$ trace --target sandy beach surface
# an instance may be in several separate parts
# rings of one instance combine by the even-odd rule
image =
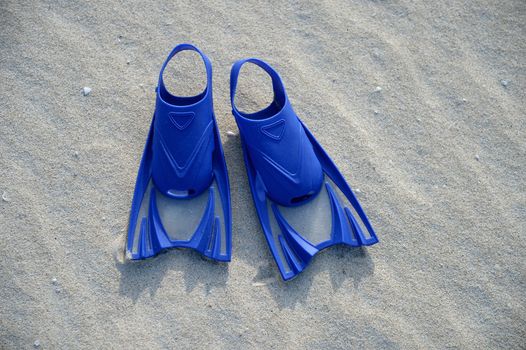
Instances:
[[[156,1],[26,1],[0,0],[0,263],[0,349],[184,349],[199,348],[222,349],[518,349],[526,347],[526,92],[526,1],[499,1],[271,1],[174,1],[162,4]],[[137,169],[152,115],[159,68],[172,47],[181,42],[193,42],[212,59],[214,70],[214,102],[230,175],[233,215],[233,258],[230,264],[215,264],[188,250],[175,250],[138,264],[119,264],[112,255],[117,242],[125,234]],[[334,247],[317,256],[306,271],[289,283],[282,282],[262,233],[251,198],[238,135],[229,100],[229,73],[233,61],[250,56],[262,58],[272,64],[282,76],[293,106],[354,187],[382,242],[367,249]],[[266,77],[248,68],[241,97],[249,107],[262,107],[272,98]],[[202,80],[182,73],[176,88],[190,88]],[[86,97],[81,91],[85,86],[92,90]]]

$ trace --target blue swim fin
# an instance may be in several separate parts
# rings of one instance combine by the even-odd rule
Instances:
[[[336,244],[344,244],[352,246],[372,245],[379,241],[366,215],[348,184],[330,158],[292,109],[281,79],[275,70],[266,63],[258,59],[251,58],[236,62],[232,67],[230,86],[232,108],[240,133],[245,163],[255,205],[264,234],[284,280],[289,280],[304,270],[316,253],[323,249]],[[260,67],[271,76],[274,93],[274,100],[268,107],[258,112],[250,114],[239,111],[234,102],[239,71],[247,61]]]
[[[139,260],[151,257],[166,249],[177,247],[195,249],[205,256],[218,261],[231,261],[231,215],[230,192],[227,170],[220,138],[213,110],[212,91],[212,69],[210,60],[195,46],[188,44],[182,44],[175,47],[162,66],[158,84],[155,111],[139,169],[131,208],[126,245],[126,257],[130,260]],[[207,86],[201,94],[191,97],[178,97],[169,93],[163,82],[163,73],[169,61],[179,52],[184,50],[192,50],[197,52],[203,59],[207,75]]]

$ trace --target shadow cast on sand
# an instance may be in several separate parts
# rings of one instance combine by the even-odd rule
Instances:
[[[151,296],[155,295],[163,280],[167,271],[171,270],[175,271],[179,271],[183,273],[182,281],[185,285],[186,292],[191,292],[200,285],[204,285],[204,291],[207,295],[215,288],[225,288],[228,277],[228,264],[219,262],[212,261],[203,257],[198,253],[188,249],[172,249],[154,258],[141,261],[124,263],[116,262],[116,267],[121,273],[119,290],[120,294],[127,296],[135,303],[139,297],[145,290],[149,290]]]
[[[280,309],[287,308],[294,308],[296,304],[305,302],[310,293],[314,278],[321,273],[325,271],[330,275],[332,290],[339,290],[347,280],[351,280],[353,284],[354,288],[347,291],[352,294],[353,289],[357,288],[363,280],[374,273],[374,264],[366,249],[362,247],[355,248],[339,245],[327,249],[318,254],[307,268],[295,278],[286,282],[282,280],[277,268],[269,264],[261,266],[253,282],[262,281],[272,281],[272,283],[267,283],[267,287]]]

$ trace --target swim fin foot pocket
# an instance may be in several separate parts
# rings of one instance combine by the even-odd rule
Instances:
[[[308,129],[297,116],[291,106],[281,79],[275,70],[266,63],[258,59],[251,58],[236,62],[232,67],[230,81],[230,88],[232,111],[239,129],[246,168],[255,205],[265,237],[284,280],[293,278],[305,269],[315,254],[325,248],[338,244],[344,244],[355,247],[374,244],[379,241],[365,213],[351,189],[333,162]],[[274,101],[266,108],[258,112],[249,114],[239,111],[235,104],[236,87],[241,67],[247,62],[257,65],[270,75],[274,92]]]
[[[125,251],[127,260],[139,260],[151,257],[169,248],[191,248],[212,259],[220,261],[231,261],[231,210],[229,181],[221,142],[213,110],[212,89],[212,69],[210,60],[195,46],[188,44],[181,44],[174,48],[162,66],[156,91],[156,103],[153,118],[138,173],[131,209]],[[178,53],[185,50],[196,51],[204,61],[207,77],[207,85],[203,92],[194,97],[183,97],[172,95],[166,88],[163,81],[163,73],[169,61]]]

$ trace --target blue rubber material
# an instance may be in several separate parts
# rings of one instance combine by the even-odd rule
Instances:
[[[338,244],[354,246],[371,245],[377,243],[378,239],[366,215],[348,184],[330,158],[292,109],[280,77],[272,67],[258,59],[250,58],[236,62],[231,69],[230,88],[232,111],[240,131],[245,163],[255,205],[266,239],[284,280],[289,280],[304,270],[316,253],[325,248]],[[314,198],[322,188],[326,188],[329,198],[332,216],[329,239],[316,245],[309,242],[286,221],[280,212],[279,206],[299,206]],[[253,63],[267,72],[271,76],[274,93],[274,101],[266,108],[251,115],[238,111],[234,101],[238,77],[242,65],[248,62]],[[366,236],[352,211],[341,203],[331,184],[324,180],[326,174],[337,186],[350,203],[369,234]],[[278,245],[275,239],[270,220],[272,215],[279,226]],[[271,202],[270,211],[267,200]]]
[[[227,170],[220,138],[213,110],[212,85],[212,68],[210,60],[195,46],[188,44],[181,44],[174,48],[162,66],[159,77],[155,111],[140,166],[131,208],[126,247],[127,258],[131,260],[139,260],[151,257],[166,249],[176,247],[193,248],[207,257],[220,261],[231,261],[231,214],[230,191]],[[159,193],[174,200],[183,200],[197,196],[208,190],[208,202],[199,225],[189,240],[172,240],[167,233],[162,224],[157,207],[156,197]],[[179,52],[185,50],[192,50],[199,53],[205,64],[207,76],[207,86],[201,94],[191,97],[179,97],[170,94],[165,87],[163,80],[163,73],[169,61]],[[139,218],[139,210],[150,180],[153,180],[147,217]],[[223,218],[215,215],[215,198],[219,194],[223,210]],[[138,250],[133,251],[137,223],[141,225]],[[227,248],[221,253],[222,234]],[[218,189],[211,186],[215,178]],[[226,231],[222,229],[221,220],[224,220]]]

